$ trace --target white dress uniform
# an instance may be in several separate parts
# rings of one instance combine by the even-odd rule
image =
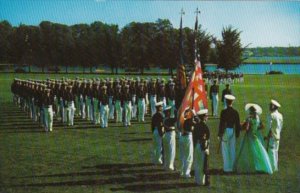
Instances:
[[[109,110],[109,105],[108,107],[109,101],[109,97],[107,93],[101,93],[99,97],[100,107],[100,115],[101,119],[100,124],[101,124],[101,128],[105,128],[108,127]],[[104,86],[103,85],[102,90],[106,90],[107,88],[108,87]]]
[[[124,107],[123,107],[125,112],[124,115],[125,113],[124,122],[125,120],[124,125],[125,127],[126,125],[126,127],[131,125],[131,120],[132,110],[132,106],[131,102],[132,98],[130,93],[129,92],[129,87],[127,84],[125,87],[126,89],[126,94],[125,92],[123,96],[122,95],[123,104],[124,102]]]
[[[138,122],[144,122],[145,120],[145,114],[146,102],[145,104],[146,93],[144,89],[145,88],[140,88],[143,87],[141,84],[137,91],[138,105]]]
[[[212,108],[213,116],[217,116],[218,114],[218,105],[219,97],[218,95],[219,89],[218,85],[215,84],[211,86],[210,91],[210,97],[212,101]]]
[[[274,111],[270,113],[272,114],[269,114],[267,119],[268,123],[267,128],[269,134],[271,131],[271,135],[269,139],[268,149],[267,149],[269,157],[273,171],[278,171],[278,155],[280,138],[280,134],[282,129],[283,123],[283,117],[281,113],[279,113],[277,109]],[[273,100],[272,99],[271,103],[278,107],[280,107],[280,105],[277,101]]]
[[[165,169],[174,170],[174,164],[176,152],[176,134],[175,129],[176,119],[174,118],[165,118],[163,126],[164,124],[165,133],[163,137],[164,156],[164,167]],[[172,107],[166,107],[165,111],[169,110],[170,112],[171,108]]]
[[[153,115],[152,120],[151,126],[153,137],[153,151],[152,149],[153,155],[153,163],[156,164],[161,164],[163,163],[162,158],[163,158],[162,153],[163,149],[163,145],[162,141],[163,137],[163,115],[161,112],[157,112]],[[157,107],[163,105],[162,102],[160,102],[156,104]]]
[[[209,145],[210,133],[208,128],[206,124],[203,120],[199,120],[199,121],[195,126],[195,128],[193,134],[193,141],[195,149],[194,150],[194,162],[195,180],[196,184],[201,185],[209,185],[208,165]],[[202,116],[206,114],[207,114],[208,110],[206,109],[202,109],[196,114]]]
[[[218,136],[220,137],[222,146],[223,166],[223,170],[226,172],[232,172],[236,154],[235,152],[236,138],[239,136],[241,128],[239,115],[237,111],[230,106],[229,105],[226,109],[222,110],[220,119],[219,130]],[[231,95],[225,95],[226,100],[235,100],[235,97]]]
[[[53,95],[52,97],[49,93],[49,96],[45,95],[43,101],[44,107],[44,111],[45,129],[46,131],[50,131],[51,132],[53,128],[53,109],[52,109],[54,102]],[[47,89],[47,92],[50,92],[50,89]]]
[[[66,108],[67,116],[67,122],[69,126],[73,126],[74,125],[74,121],[75,109],[76,111],[74,102],[75,100],[75,95],[73,93],[69,92],[67,92],[65,98],[66,96],[67,110]]]
[[[117,91],[115,92],[114,99],[115,106],[116,116],[116,123],[118,123],[122,122],[122,111],[121,98],[122,100],[121,86],[119,85],[117,85]]]
[[[193,153],[194,149],[193,144],[193,139],[192,132],[194,128],[194,123],[193,118],[192,118],[184,120],[183,129],[181,138],[182,152],[182,158],[183,160],[181,168],[181,176],[188,178],[192,176],[190,174],[193,161]]]

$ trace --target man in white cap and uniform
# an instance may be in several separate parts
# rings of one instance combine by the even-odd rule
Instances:
[[[268,123],[267,128],[268,133],[267,140],[268,138],[267,146],[267,150],[270,160],[273,171],[278,171],[278,154],[280,138],[280,134],[282,129],[283,123],[283,117],[281,113],[280,114],[278,110],[281,106],[276,100],[271,100],[269,108],[270,112],[267,119]]]
[[[125,92],[122,97],[122,102],[124,106],[123,108],[124,110],[124,126],[127,127],[131,125],[132,106],[132,96],[129,90],[129,85],[125,85]]]
[[[162,140],[164,132],[163,121],[163,116],[162,112],[163,102],[159,102],[155,104],[156,108],[156,113],[153,115],[151,125],[151,129],[153,136],[153,163],[156,164],[161,164],[163,163],[162,158],[163,158],[162,154],[163,148]]]
[[[180,175],[185,178],[190,178],[191,176],[190,174],[193,161],[193,150],[194,152],[193,144],[192,131],[193,133],[195,123],[194,118],[195,114],[194,110],[188,107],[185,111],[184,114],[184,120],[183,127],[181,133],[180,141],[181,151],[182,157],[180,158],[182,162],[181,167],[181,173]]]
[[[212,86],[210,88],[209,94],[210,98],[212,101],[212,115],[215,117],[217,117],[218,111],[218,103],[219,99],[218,96],[219,90],[219,86],[217,84],[217,80],[214,80],[214,82]]]
[[[107,86],[105,85],[103,85],[101,89],[103,90],[99,96],[100,115],[100,120],[101,128],[107,128],[108,126],[109,110],[109,97],[107,93]]]
[[[164,168],[168,170],[172,170],[172,172],[175,168],[174,167],[175,156],[176,150],[176,131],[175,133],[176,118],[171,118],[171,112],[172,106],[167,106],[164,110],[165,117],[163,122],[163,126],[165,131],[165,135],[163,137],[164,157]]]
[[[241,128],[240,121],[239,113],[232,107],[235,97],[232,95],[225,95],[226,105],[227,103],[227,108],[223,110],[222,109],[220,120],[218,136],[219,140],[221,140],[222,149],[223,163],[223,168],[224,172],[233,172],[233,166],[235,159],[235,150],[236,138],[238,138],[240,133]]]
[[[194,154],[194,164],[195,178],[196,184],[201,185],[209,185],[208,163],[209,148],[210,132],[206,122],[208,118],[208,111],[207,109],[203,109],[197,112],[197,118],[199,119],[196,124],[193,132]]]

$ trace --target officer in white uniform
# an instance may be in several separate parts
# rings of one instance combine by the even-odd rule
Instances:
[[[164,133],[163,120],[163,116],[162,112],[163,102],[159,102],[155,104],[156,108],[156,113],[152,116],[151,129],[153,136],[153,163],[156,164],[163,164],[162,158],[163,158],[162,154],[163,148],[162,140]]]
[[[163,125],[165,133],[163,137],[164,157],[164,168],[168,170],[172,170],[172,172],[175,168],[174,167],[175,156],[176,150],[176,131],[175,133],[176,118],[171,118],[171,111],[172,107],[171,106],[167,106],[164,111],[165,119],[164,117]]]
[[[208,118],[208,111],[207,109],[203,109],[199,111],[198,110],[197,115],[199,120],[197,122],[193,133],[194,153],[194,162],[195,178],[196,184],[201,185],[208,185],[210,184],[208,172],[208,164],[209,146],[210,132],[208,127],[206,124],[206,122]]]
[[[273,171],[278,171],[278,154],[280,138],[280,134],[282,129],[283,123],[283,117],[281,113],[277,110],[282,106],[275,100],[271,100],[270,107],[269,105],[270,114],[269,114],[267,119],[268,123],[267,124],[268,133],[267,140],[268,138],[267,146],[267,150],[270,160]]]
[[[193,150],[194,152],[193,144],[192,131],[193,133],[195,123],[194,118],[195,113],[193,109],[187,108],[184,113],[184,121],[183,128],[181,132],[181,136],[180,138],[181,142],[180,143],[182,152],[182,160],[181,172],[181,176],[185,178],[190,178],[191,176],[190,174],[193,161]]]
[[[225,95],[225,96],[227,107],[226,109],[222,110],[220,120],[218,137],[221,142],[222,147],[223,165],[224,163],[223,168],[224,172],[233,172],[233,166],[235,159],[236,138],[239,137],[240,131],[241,129],[239,113],[232,107],[235,97],[232,95]]]

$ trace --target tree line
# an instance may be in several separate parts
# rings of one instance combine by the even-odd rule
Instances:
[[[218,40],[213,36],[199,26],[195,35],[193,29],[186,27],[182,29],[182,40],[179,39],[180,35],[180,30],[175,28],[168,19],[159,19],[155,22],[132,22],[120,29],[118,25],[112,24],[108,24],[98,21],[88,24],[76,24],[70,26],[43,20],[38,26],[27,25],[21,24],[15,27],[5,20],[0,22],[0,63],[8,63],[29,66],[29,72],[32,65],[40,67],[44,73],[45,68],[59,68],[59,66],[64,66],[67,73],[69,67],[74,66],[88,67],[91,70],[103,66],[109,66],[112,73],[118,73],[118,69],[123,68],[131,70],[138,71],[143,74],[145,69],[152,67],[158,67],[168,69],[171,74],[180,61],[179,54],[180,41],[183,41],[183,54],[185,64],[194,64],[194,38],[197,37],[197,44],[198,51],[201,55],[200,59],[202,64],[209,62],[216,63],[227,70],[235,67],[241,63],[243,49],[240,42],[240,32],[230,26],[223,29],[222,36],[222,40]]]

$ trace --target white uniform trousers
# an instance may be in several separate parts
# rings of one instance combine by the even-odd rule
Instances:
[[[124,104],[125,118],[124,126],[125,125],[126,126],[130,126],[131,124],[131,114],[132,108],[131,101],[127,101],[127,103],[125,100]]]
[[[132,118],[134,118],[135,119],[137,115],[137,110],[136,99],[136,95],[133,95],[132,98]]]
[[[51,105],[44,108],[44,113],[45,127],[45,131],[52,131],[53,125],[53,110]]]
[[[219,98],[218,100],[218,94],[216,93],[212,93],[212,97],[213,109],[213,116],[217,116],[218,114],[218,102]]]
[[[146,120],[144,119],[145,113],[145,105],[146,107],[145,103],[145,99],[143,98],[139,98],[138,101],[138,122],[143,122]]]
[[[151,118],[156,112],[156,106],[155,106],[157,102],[156,97],[156,95],[152,95],[150,96],[150,100],[151,114]]]
[[[204,185],[205,183],[204,165],[205,156],[205,152],[201,149],[201,145],[198,143],[197,143],[194,150],[194,162],[195,180],[196,184],[200,185]]]
[[[269,144],[268,153],[272,168],[273,171],[278,171],[278,156],[279,144],[279,140],[277,140],[273,137],[271,137],[269,141]]]
[[[121,101],[120,100],[116,100],[115,104],[116,116],[116,122],[118,123],[122,122],[122,112]]]
[[[105,128],[108,127],[109,110],[109,109],[108,105],[102,105],[101,103],[100,108],[100,115],[101,119],[100,124],[101,124],[101,128]]]
[[[235,135],[234,130],[233,128],[226,128],[224,134],[222,138],[222,148],[223,164],[223,170],[226,172],[232,172],[233,170],[233,166],[235,159],[235,149],[236,139]]]
[[[145,96],[145,116],[147,114],[149,102],[148,93],[146,93]]]
[[[159,134],[158,129],[155,128],[153,132],[153,163],[156,164],[160,164],[164,163],[162,161],[162,138]]]
[[[81,95],[80,100],[80,104],[81,118],[84,119],[86,118],[86,103]]]
[[[171,106],[171,113],[170,117],[173,118],[175,117],[175,100],[168,100],[168,106]]]
[[[88,121],[89,119],[92,123],[94,119],[94,112],[93,99],[89,98],[87,99],[88,103]]]
[[[76,100],[75,98],[76,102],[76,107],[75,105],[76,111],[75,112],[76,116],[79,116],[80,118],[81,114],[81,97],[80,96],[76,96]]]
[[[91,120],[91,102],[89,98],[87,98],[86,101],[86,116],[87,120]]]
[[[193,143],[192,134],[190,131],[187,135],[181,136],[182,144],[183,162],[181,175],[184,177],[191,177],[190,174],[193,161]]]
[[[34,106],[35,108],[34,102],[34,98],[31,98],[30,101],[30,118],[34,120],[35,115],[36,111],[35,113],[35,109]]]
[[[164,167],[165,169],[174,170],[174,165],[176,150],[176,134],[175,129],[174,131],[170,131],[166,132],[164,136],[163,137],[164,156]]]
[[[93,122],[95,125],[100,124],[100,114],[99,103],[98,99],[94,98],[94,106],[93,104],[94,112],[94,120]]]
[[[114,119],[114,115],[115,109],[113,102],[113,96],[110,96],[109,99],[109,119],[113,119],[112,120]]]
[[[180,132],[178,132],[179,138],[179,153],[180,169],[181,175],[183,175],[183,171],[184,161],[183,145],[182,133]]]
[[[69,126],[73,126],[74,124],[74,118],[75,110],[76,110],[75,108],[74,101],[70,101],[72,102],[67,102],[67,115],[68,119],[67,117],[67,122]]]
[[[55,116],[57,120],[60,118],[60,107],[59,98],[55,96],[54,99],[54,104],[56,108],[54,109],[56,110],[53,109]]]
[[[66,118],[65,113],[66,115],[65,110],[64,103],[63,99],[59,99],[60,114],[60,116],[62,123],[65,123],[66,122]]]

